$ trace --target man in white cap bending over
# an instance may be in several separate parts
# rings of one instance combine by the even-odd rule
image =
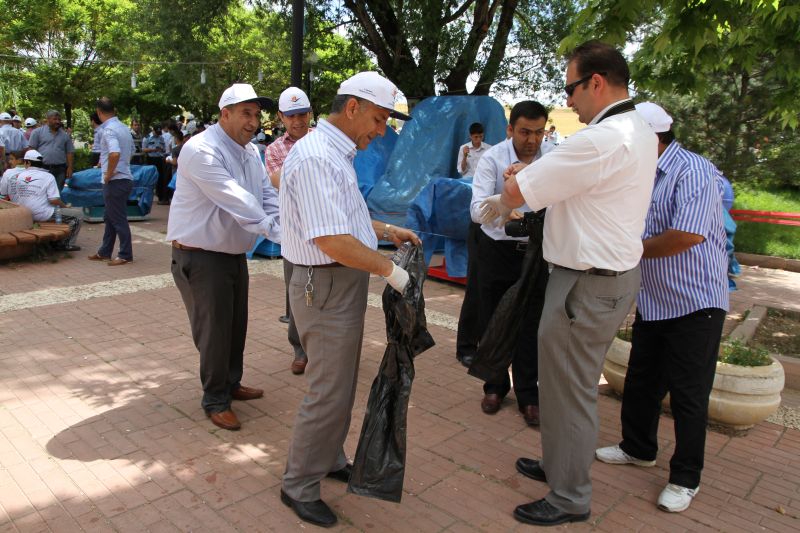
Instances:
[[[243,355],[247,330],[249,277],[245,253],[253,247],[259,234],[277,241],[280,237],[277,192],[269,183],[257,149],[250,141],[260,124],[261,111],[274,106],[270,99],[257,96],[250,84],[235,84],[224,91],[219,102],[219,123],[192,137],[182,148],[178,160],[178,186],[172,200],[168,221],[167,240],[172,241],[172,273],[187,310],[195,344],[200,354],[200,376],[203,389],[202,408],[216,426],[229,430],[238,430],[242,425],[231,408],[231,400],[247,401],[263,397],[263,390],[241,385],[243,373]]]
[[[635,105],[637,110],[658,136],[658,158],[654,189],[643,235],[642,282],[637,301],[630,356],[621,411],[622,441],[617,445],[597,449],[596,458],[607,463],[654,467],[658,449],[657,432],[662,399],[669,392],[675,432],[675,448],[670,463],[669,481],[656,502],[659,508],[669,512],[680,512],[688,508],[698,491],[703,464],[709,396],[713,385],[722,328],[729,307],[726,241],[723,218],[721,175],[715,166],[705,158],[685,149],[677,142],[671,129],[672,118],[657,104],[646,102]]]
[[[279,195],[282,224],[282,254],[294,265],[289,287],[289,296],[300,339],[308,357],[307,369],[308,390],[297,413],[280,498],[304,521],[328,527],[336,523],[337,517],[320,498],[320,480],[327,476],[343,482],[348,482],[351,470],[343,446],[349,428],[357,381],[370,274],[381,275],[396,291],[403,291],[409,279],[408,273],[376,250],[379,239],[390,240],[399,245],[405,241],[420,242],[417,236],[409,230],[371,220],[367,207],[359,191],[353,160],[357,150],[364,150],[375,137],[384,135],[389,116],[407,120],[411,118],[393,110],[397,90],[394,84],[374,72],[363,72],[343,81],[333,102],[330,116],[293,146],[284,164]]]
[[[307,95],[297,87],[290,87],[281,93],[279,100],[279,110],[278,115],[286,130],[285,134],[266,147],[265,154],[265,161],[266,169],[272,184],[278,189],[280,185],[280,174],[287,156],[295,143],[309,132],[309,124],[312,108]],[[287,290],[286,299],[286,314],[279,319],[283,322],[288,323],[288,339],[294,351],[294,359],[291,365],[292,374],[303,374],[307,363],[307,356],[301,345],[289,303],[288,288],[292,273],[292,263],[283,258],[284,278]]]

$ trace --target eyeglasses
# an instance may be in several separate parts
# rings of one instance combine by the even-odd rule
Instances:
[[[578,85],[580,85],[588,81],[596,74],[603,76],[605,76],[607,72],[598,72],[596,73],[592,73],[572,83],[568,84],[564,86],[564,90],[567,96],[571,97]]]

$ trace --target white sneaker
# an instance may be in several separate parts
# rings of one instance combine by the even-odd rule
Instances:
[[[658,508],[664,511],[671,512],[681,512],[687,509],[690,505],[694,497],[699,491],[699,486],[693,489],[669,483],[659,496],[657,504]]]
[[[655,466],[656,462],[655,460],[644,460],[633,457],[624,452],[618,444],[614,446],[604,447],[596,450],[596,458],[601,461],[610,464],[631,464],[643,467],[650,467]]]

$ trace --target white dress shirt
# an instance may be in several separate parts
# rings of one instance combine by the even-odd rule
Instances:
[[[484,153],[477,166],[472,185],[472,199],[470,205],[470,214],[473,222],[479,223],[481,217],[480,204],[488,197],[502,192],[505,181],[502,173],[512,164],[520,162],[513,145],[513,139],[507,139],[502,142],[493,146]],[[483,224],[480,229],[488,236],[494,240],[510,240],[527,241],[527,237],[512,238],[505,234],[504,228]],[[553,149],[554,145],[542,143],[539,150],[534,158],[534,162]],[[515,209],[520,212],[531,211],[527,204]]]
[[[517,180],[525,202],[534,210],[549,206],[545,220],[543,250],[544,258],[551,263],[573,269],[584,270],[592,267],[621,271],[632,269],[639,263],[643,248],[641,240],[654,182],[657,159],[657,137],[637,112],[617,114],[597,122],[611,106],[598,113],[589,126],[572,135],[543,158],[518,173]]]
[[[300,265],[317,265],[333,263],[333,259],[322,251],[314,242],[316,237],[349,234],[371,249],[377,249],[378,240],[372,224],[367,206],[359,190],[357,177],[353,165],[356,149],[355,143],[340,130],[325,120],[320,120],[318,127],[296,142],[284,162],[279,193],[281,215],[283,223],[282,255],[292,263]]]
[[[243,147],[237,143],[217,124],[190,139],[182,148],[178,161],[178,184],[170,206],[167,236],[168,241],[176,240],[182,244],[207,250],[233,254],[245,253],[254,246],[258,235],[264,235],[276,242],[280,242],[280,226],[278,212],[277,192],[267,179],[265,170],[257,149],[250,142]]]
[[[492,145],[482,142],[479,148],[475,148],[470,141],[459,148],[458,157],[457,169],[460,174],[466,177],[474,176],[479,161],[482,157]],[[464,148],[469,147],[469,151],[466,157],[467,161],[467,167],[466,171],[462,171],[464,158]]]

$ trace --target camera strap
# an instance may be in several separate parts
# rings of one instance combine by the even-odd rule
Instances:
[[[603,120],[609,117],[627,112],[634,111],[635,107],[632,100],[628,99],[617,104],[608,109],[608,111],[595,123],[599,123]]]

